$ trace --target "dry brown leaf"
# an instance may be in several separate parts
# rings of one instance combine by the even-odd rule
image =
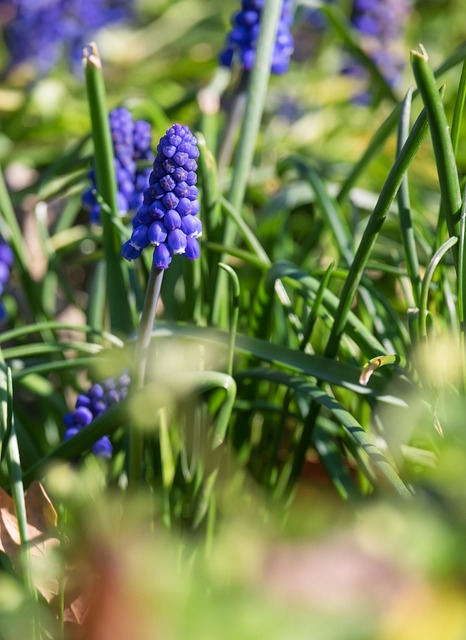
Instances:
[[[59,582],[59,575],[60,567],[51,563],[50,558],[50,552],[59,545],[59,541],[57,529],[57,513],[42,484],[35,480],[29,487],[25,494],[25,502],[27,517],[27,529],[33,573],[34,585],[53,609],[58,604]],[[15,512],[13,499],[0,487],[0,548],[10,559],[14,567],[17,568],[20,548],[20,539],[18,523]],[[64,617],[65,621],[81,625],[86,617],[88,606],[82,594],[78,593],[65,593],[65,603]],[[65,575],[67,579],[73,572],[73,568],[65,567]]]
[[[27,531],[31,558],[33,566],[38,566],[39,570],[35,576],[35,586],[48,602],[58,593],[58,580],[54,577],[50,578],[41,570],[47,563],[47,557],[51,549],[59,544],[56,530],[57,522],[57,514],[44,488],[40,482],[34,481],[25,494],[25,502],[27,517]],[[0,487],[0,548],[10,559],[16,569],[20,548],[20,536],[18,522],[14,508],[14,500]]]

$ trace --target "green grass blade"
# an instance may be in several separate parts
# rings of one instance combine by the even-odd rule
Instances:
[[[450,236],[457,235],[462,201],[454,151],[442,99],[438,92],[435,82],[435,78],[428,61],[428,56],[424,48],[420,45],[421,51],[412,51],[411,56],[413,72],[423,101],[430,129],[438,174],[443,211]]]
[[[41,332],[46,330],[55,331],[64,330],[90,334],[95,334],[104,339],[111,344],[118,347],[123,347],[124,343],[116,336],[108,332],[97,329],[89,325],[78,325],[55,321],[47,321],[49,322],[35,323],[2,332],[0,335],[0,344],[13,341],[33,333]]]
[[[238,334],[236,340],[236,352],[246,355],[271,364],[279,368],[315,378],[355,392],[364,396],[372,396],[377,397],[379,401],[405,406],[404,400],[400,398],[395,398],[386,393],[384,380],[376,375],[372,377],[369,386],[365,387],[359,383],[360,368],[344,362],[328,359],[322,356],[310,355],[298,350],[289,348],[252,337]],[[193,325],[186,325],[159,321],[153,333],[155,339],[167,340],[171,338],[192,340],[200,343],[215,345],[224,349],[228,348],[229,340],[228,332],[208,327],[197,327]]]
[[[459,83],[454,109],[451,128],[451,135],[453,151],[456,158],[460,134],[466,96],[466,62],[463,62],[462,70]]]
[[[235,345],[235,341],[237,332],[239,314],[240,296],[240,286],[239,279],[235,271],[230,266],[223,263],[219,263],[219,267],[223,269],[228,273],[231,285],[232,294],[231,295],[230,315],[229,330],[230,338],[228,352],[227,374],[231,376],[233,371]]]
[[[312,302],[321,285],[321,281],[309,275],[301,270],[293,264],[287,261],[279,261],[272,266],[267,277],[271,280],[279,279],[284,279],[287,285],[298,291]],[[368,357],[372,357],[376,353],[384,352],[384,346],[351,310],[348,315],[348,321],[346,330],[348,335]],[[337,313],[340,301],[340,298],[327,289],[323,291],[322,306],[334,319]]]
[[[0,352],[0,441],[5,451],[8,472],[9,482],[18,524],[18,528],[21,547],[21,561],[25,586],[33,602],[37,599],[32,576],[32,570],[29,547],[28,522],[26,509],[24,488],[22,476],[20,455],[14,423],[14,416],[12,411],[13,395],[13,389],[11,371],[5,364],[3,357]]]
[[[240,212],[242,208],[252,164],[263,111],[265,105],[272,58],[278,23],[282,6],[282,0],[267,0],[261,13],[260,30],[256,46],[254,67],[250,75],[245,111],[233,169],[232,180],[228,196],[228,200],[234,210]],[[225,272],[219,271],[215,288],[213,321],[217,322],[220,316],[222,291],[224,287],[226,276]],[[233,243],[235,232],[235,227],[231,220],[227,219],[224,227],[223,244],[228,245]]]
[[[282,384],[292,387],[296,393],[308,396],[311,400],[326,408],[341,425],[349,436],[360,449],[364,450],[377,473],[400,496],[406,499],[411,499],[412,495],[384,455],[375,445],[371,436],[366,432],[358,421],[336,400],[316,385],[301,377],[292,376],[279,372],[268,372],[257,371],[255,372],[244,372],[245,377],[252,376],[265,376]]]
[[[454,236],[450,238],[439,247],[430,261],[425,273],[422,283],[419,310],[419,335],[422,341],[423,340],[427,339],[427,310],[428,296],[430,287],[434,273],[442,258],[448,250],[458,243],[458,236]]]
[[[315,195],[316,200],[319,205],[326,222],[328,228],[334,236],[339,251],[345,262],[349,265],[353,261],[352,240],[352,234],[343,216],[338,204],[329,194],[316,170],[309,161],[294,155],[281,161],[278,168],[279,172],[287,169],[295,167],[301,176],[308,181]]]
[[[105,98],[105,91],[100,57],[96,45],[92,43],[84,49],[83,60],[94,144],[94,156],[97,190],[111,211],[102,207],[101,214],[105,258],[107,267],[106,276],[111,331],[127,335],[132,331],[132,321],[129,302],[124,294],[128,289],[128,276],[126,266],[123,259],[120,255],[121,247],[120,237],[117,229],[112,222],[112,216],[117,216],[118,212],[116,196],[116,181],[114,167],[114,156]]]
[[[419,269],[419,262],[416,247],[415,237],[411,217],[411,211],[408,180],[406,175],[402,181],[398,191],[397,198],[399,213],[401,234],[407,271],[411,282],[413,297],[415,304],[419,305],[420,287],[421,287]],[[402,104],[398,127],[397,148],[397,154],[399,154],[409,135],[412,95],[411,88],[407,93],[405,98]]]
[[[426,136],[428,130],[426,113],[424,109],[416,121],[405,143],[399,153],[383,187],[374,209],[370,217],[357,250],[341,293],[340,302],[325,352],[326,357],[332,358],[336,356],[341,338],[346,326],[348,316],[362,276],[374,244],[379,234],[388,211],[396,195],[405,174]]]

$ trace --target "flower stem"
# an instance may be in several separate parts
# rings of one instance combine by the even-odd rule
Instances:
[[[136,346],[135,351],[135,361],[136,363],[133,375],[133,387],[136,389],[143,387],[145,382],[148,354],[153,326],[163,278],[164,270],[152,266],[149,276]],[[132,428],[130,432],[129,455],[129,481],[130,485],[136,485],[140,480],[142,475],[143,455],[143,439],[141,431],[137,428]]]

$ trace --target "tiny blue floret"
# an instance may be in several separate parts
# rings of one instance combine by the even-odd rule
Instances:
[[[72,437],[91,424],[94,419],[103,413],[111,406],[119,402],[126,397],[130,383],[130,375],[125,371],[117,378],[107,378],[101,383],[96,383],[91,386],[87,393],[78,395],[74,411],[65,415],[63,419],[66,428],[63,439],[67,440]],[[112,457],[112,445],[108,436],[103,436],[92,445],[91,450],[96,456],[108,459]]]

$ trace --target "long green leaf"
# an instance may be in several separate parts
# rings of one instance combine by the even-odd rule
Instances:
[[[97,189],[103,199],[107,204],[110,211],[101,206],[101,215],[105,258],[107,266],[106,272],[107,280],[107,291],[110,314],[110,324],[112,332],[121,333],[126,336],[132,332],[132,321],[129,303],[127,297],[124,293],[128,291],[128,276],[126,266],[120,255],[121,247],[120,237],[116,227],[112,223],[112,216],[117,216],[118,212],[116,193],[116,180],[114,166],[114,155],[106,105],[104,84],[100,57],[96,45],[92,43],[84,48],[83,59],[84,68],[94,144],[94,157]]]

